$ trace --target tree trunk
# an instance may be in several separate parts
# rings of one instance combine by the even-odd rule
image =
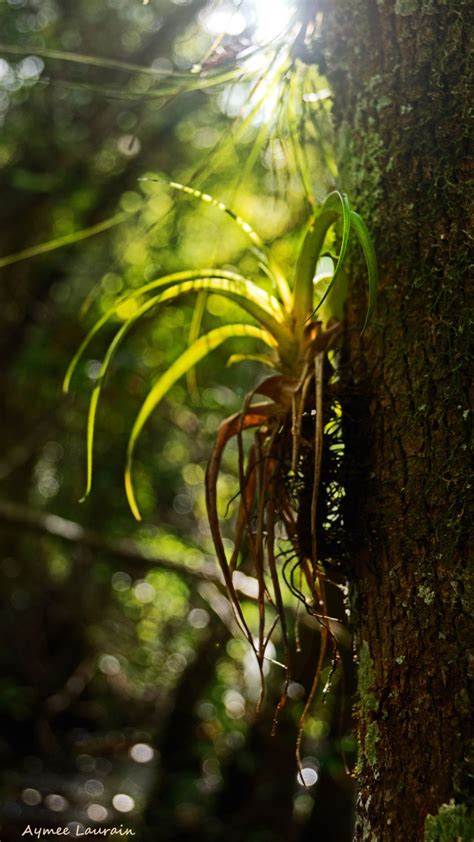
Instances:
[[[474,839],[468,813],[468,654],[474,655],[468,622],[471,604],[466,567],[466,527],[463,504],[468,486],[467,271],[467,112],[469,87],[467,61],[467,2],[457,0],[339,0],[326,26],[329,74],[333,87],[341,185],[367,222],[375,238],[381,276],[381,290],[375,325],[360,338],[365,309],[364,274],[354,254],[346,326],[348,385],[345,410],[347,453],[364,467],[349,484],[347,520],[353,542],[352,600],[359,664],[358,722],[360,742],[358,812],[355,839],[373,842]]]

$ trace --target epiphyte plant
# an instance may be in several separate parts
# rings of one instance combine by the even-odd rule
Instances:
[[[310,221],[299,252],[292,285],[250,225],[215,198],[192,188],[171,181],[168,186],[211,204],[231,217],[247,236],[261,268],[272,288],[271,293],[248,278],[228,269],[204,268],[167,274],[119,297],[115,304],[93,325],[71,362],[63,384],[67,393],[74,371],[94,337],[109,323],[116,319],[121,323],[103,358],[90,401],[87,428],[87,464],[86,497],[91,490],[95,420],[101,390],[114,355],[132,327],[144,316],[158,311],[161,306],[189,295],[213,293],[237,304],[255,323],[230,322],[197,337],[153,384],[133,424],[126,455],[125,491],[135,519],[142,519],[133,484],[133,463],[136,444],[144,425],[173,385],[202,359],[232,338],[252,338],[266,348],[259,358],[274,371],[250,390],[240,411],[221,422],[208,463],[205,481],[207,513],[219,566],[239,626],[256,655],[262,679],[266,647],[274,630],[279,626],[284,655],[286,679],[277,712],[285,702],[290,674],[290,646],[282,579],[321,625],[321,646],[314,680],[303,715],[303,723],[315,694],[331,634],[326,608],[324,567],[318,548],[318,510],[321,506],[321,476],[325,435],[329,425],[324,414],[325,370],[329,352],[341,327],[334,319],[323,325],[319,318],[323,304],[343,273],[352,233],[362,248],[368,275],[368,304],[364,330],[375,309],[378,281],[376,259],[370,235],[361,217],[352,209],[346,194],[332,191]],[[222,536],[218,517],[217,490],[222,455],[231,438],[237,440],[240,495],[236,520],[233,550],[229,559]],[[240,566],[252,571],[258,585],[258,631],[252,632],[237,593],[233,576]],[[316,268],[336,224],[340,232],[340,247],[330,276],[315,284]],[[309,540],[302,542],[299,526],[301,515],[309,524]],[[254,353],[232,354],[230,363],[256,358]],[[245,454],[243,432],[254,429],[253,441]],[[285,540],[291,549],[287,554],[276,552],[279,540]]]

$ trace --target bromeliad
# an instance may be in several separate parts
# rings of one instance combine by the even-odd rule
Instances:
[[[65,376],[64,389],[68,391],[73,372],[95,335],[116,317],[122,322],[104,356],[90,402],[87,432],[87,469],[86,496],[91,489],[95,417],[104,379],[118,347],[141,317],[187,295],[212,293],[237,304],[256,324],[238,323],[225,324],[197,337],[177,360],[155,381],[136,418],[129,440],[125,473],[125,492],[136,520],[141,518],[133,484],[133,460],[137,440],[147,420],[174,384],[208,354],[233,338],[253,338],[266,348],[259,358],[275,371],[256,386],[247,397],[241,411],[221,423],[208,464],[205,481],[207,514],[220,568],[238,622],[258,660],[262,681],[265,651],[274,628],[279,622],[286,664],[286,683],[278,709],[284,704],[289,678],[289,638],[281,581],[284,577],[290,588],[321,623],[321,648],[313,686],[308,698],[302,722],[315,694],[331,632],[326,610],[324,575],[317,544],[317,526],[323,446],[325,431],[323,416],[324,362],[340,327],[336,321],[324,325],[318,319],[322,306],[343,272],[352,233],[362,247],[368,274],[368,303],[365,329],[374,312],[377,290],[377,266],[371,239],[362,218],[351,208],[347,196],[337,191],[331,193],[309,223],[296,264],[294,280],[291,286],[254,229],[219,201],[190,187],[171,182],[169,186],[209,203],[231,216],[249,239],[260,266],[272,285],[271,294],[236,272],[217,269],[190,270],[166,275],[122,296],[93,326],[75,355]],[[238,440],[240,499],[236,521],[234,549],[229,559],[221,534],[217,506],[217,486],[223,450],[231,439]],[[303,421],[306,429],[311,422],[312,471],[309,512],[311,541],[304,548],[298,538],[297,509],[291,490],[291,481],[303,472],[302,437]],[[251,567],[258,584],[258,632],[254,636],[245,617],[234,583],[234,573],[242,558],[246,541],[246,565]],[[314,282],[317,264],[323,254],[327,235],[336,223],[340,227],[340,250],[331,275],[321,286]],[[279,562],[275,549],[275,537],[284,530],[296,558],[289,576],[287,565]],[[243,431],[255,430],[252,446],[244,454]],[[232,355],[229,364],[256,357],[255,353]],[[267,607],[271,607],[272,621],[268,620]]]

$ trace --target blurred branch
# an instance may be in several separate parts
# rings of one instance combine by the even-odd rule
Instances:
[[[56,537],[68,542],[81,545],[124,560],[139,566],[156,566],[171,570],[189,578],[213,582],[223,586],[223,579],[213,562],[207,562],[198,568],[187,567],[183,564],[169,559],[159,558],[139,547],[129,539],[109,540],[96,532],[86,529],[76,522],[66,519],[54,514],[28,508],[0,499],[0,521],[8,525],[18,526]],[[258,591],[256,580],[239,572],[236,589],[248,598],[255,599]]]
[[[224,580],[214,562],[206,562],[198,568],[187,567],[179,562],[154,556],[129,539],[109,540],[96,532],[86,529],[76,522],[68,520],[57,515],[28,508],[0,499],[0,522],[13,526],[18,526],[52,536],[74,544],[81,545],[124,560],[136,566],[156,566],[176,572],[186,578],[212,583],[224,589]],[[255,578],[249,576],[237,570],[234,574],[235,590],[251,601],[258,600],[258,584]],[[341,645],[349,645],[350,635],[339,619],[330,618],[331,629]],[[317,621],[302,611],[300,621],[317,629],[319,628]],[[221,616],[222,602],[218,611],[215,605],[211,606],[221,618],[225,625],[229,623]],[[200,593],[208,601],[210,592]],[[292,612],[292,607],[287,607]]]

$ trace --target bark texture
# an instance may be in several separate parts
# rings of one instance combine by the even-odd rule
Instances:
[[[363,271],[354,254],[346,327],[347,383],[345,413],[348,454],[357,454],[358,470],[348,485],[347,521],[353,542],[351,579],[353,616],[359,662],[358,714],[360,746],[356,840],[409,842],[474,838],[469,816],[469,656],[474,657],[472,634],[472,593],[469,589],[465,503],[469,485],[468,320],[468,177],[467,155],[469,86],[467,29],[468,4],[462,0],[341,0],[332,6],[327,26],[326,55],[333,89],[341,184],[374,233],[381,272],[381,291],[375,325],[361,338],[365,304]]]

